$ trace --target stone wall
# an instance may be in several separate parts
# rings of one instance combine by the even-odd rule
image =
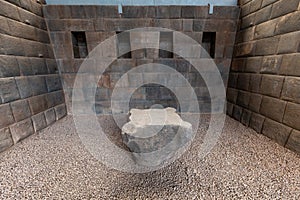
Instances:
[[[240,121],[245,125],[273,139],[281,145],[300,153],[300,63],[300,9],[299,0],[240,0],[241,12],[239,29],[237,33],[234,56],[231,68],[227,93],[228,105],[227,113],[235,119]]]
[[[46,24],[42,12],[42,5],[33,0],[23,0],[21,1],[11,0],[0,2],[0,42],[1,46],[0,51],[0,152],[32,134],[46,127],[66,115],[66,111],[63,91],[55,60],[54,60],[52,48],[50,45]]]
[[[171,29],[186,34],[202,44],[210,34],[215,34],[215,50],[212,54],[226,86],[227,82],[235,38],[237,21],[239,14],[239,7],[229,7],[215,6],[213,14],[209,14],[209,6],[123,6],[123,13],[119,15],[117,6],[70,6],[48,5],[43,8],[49,29],[60,71],[62,75],[62,79],[68,110],[71,114],[72,106],[72,92],[74,88],[74,81],[80,66],[84,59],[79,56],[78,49],[85,49],[80,53],[83,55],[90,52],[100,43],[106,39],[119,33],[133,28],[154,27],[161,27]],[[190,64],[183,59],[167,52],[160,52],[156,50],[145,49],[131,52],[131,55],[122,56],[115,60],[113,64],[108,68],[102,81],[99,85],[96,96],[88,94],[88,88],[75,88],[83,91],[86,98],[96,98],[96,113],[111,113],[110,107],[110,100],[114,85],[124,73],[133,68],[142,64],[151,63],[159,63],[167,65],[181,73],[190,83],[194,87],[197,94],[201,112],[210,112],[212,101],[219,101],[218,97],[210,98],[206,85],[200,75]],[[134,93],[130,106],[137,108],[147,108],[154,104],[161,104],[164,106],[172,106],[178,109],[178,105],[174,96],[166,87],[151,84],[140,88]],[[161,33],[160,45],[165,45],[172,48],[172,36],[163,37]],[[127,78],[131,82],[143,77],[141,73]],[[110,56],[117,56],[115,50],[109,50]],[[179,108],[186,111],[192,112],[194,108]],[[83,36],[81,34],[85,35],[86,45],[82,44],[82,40]],[[203,59],[208,59],[204,53],[198,56]],[[168,80],[174,79],[171,74],[166,74]],[[127,48],[125,43],[120,42],[117,45]],[[74,38],[80,36],[81,39],[76,40],[74,46]],[[192,45],[187,51],[193,52]],[[184,90],[178,88],[179,92],[187,92]],[[207,41],[210,42],[209,36]]]

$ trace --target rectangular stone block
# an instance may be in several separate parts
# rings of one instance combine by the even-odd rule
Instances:
[[[180,18],[181,16],[181,6],[157,6],[156,9],[156,18],[163,19],[167,19]]]
[[[243,107],[248,108],[249,103],[250,99],[250,93],[242,91],[239,91],[238,94],[237,103],[238,105]]]
[[[238,81],[237,88],[239,89],[246,90],[246,92],[249,88],[250,76],[250,74],[244,74],[240,73],[238,77]]]
[[[0,55],[0,78],[8,77],[19,76],[20,74],[20,68],[19,70],[18,63],[16,57],[12,56],[10,56]]]
[[[281,17],[279,22],[278,23],[277,27],[275,31],[275,34],[282,34],[291,32],[298,31],[300,30],[300,23],[298,23],[300,20],[300,11],[297,11],[286,15],[283,17]]]
[[[18,100],[20,101],[15,101],[11,103],[11,107],[15,120],[18,122],[30,117],[31,115],[30,109],[27,100]]]
[[[155,27],[159,27],[166,28],[178,31],[182,31],[182,19],[171,19],[173,20],[167,19],[154,19],[153,22],[153,26]]]
[[[257,11],[261,8],[262,0],[252,0],[251,3],[250,9],[250,13]]]
[[[263,75],[255,74],[251,74],[250,77],[249,91],[257,93],[260,91],[260,87],[262,76]]]
[[[260,56],[262,56],[276,54],[277,48],[279,42],[279,38],[281,37],[269,37],[271,38],[266,38],[259,40],[256,41],[255,55]]]
[[[249,125],[252,112],[246,109],[244,109],[241,117],[241,123],[246,126],[248,127]]]
[[[246,59],[242,58],[233,58],[231,66],[231,70],[235,72],[243,72],[246,64]]]
[[[238,19],[239,17],[240,11],[239,7],[235,6],[214,6],[214,12],[210,15],[208,15],[208,17],[216,19]],[[207,7],[203,7],[207,9],[208,9]],[[205,10],[207,11],[209,10]],[[205,12],[207,13],[209,12]]]
[[[20,17],[19,14],[17,10],[17,6],[14,5],[6,1],[3,1],[1,4],[1,6],[0,15],[10,18],[11,18],[18,21],[19,19],[20,21]]]
[[[31,84],[28,78],[29,77],[17,77],[15,78],[16,82],[20,95],[20,96],[22,99],[32,96],[33,94],[31,87]]]
[[[47,104],[46,95],[40,95],[38,96],[32,97],[28,99],[29,104],[31,112],[33,115],[37,114],[46,110],[47,110],[48,106]]]
[[[279,98],[280,96],[283,84],[284,78],[283,76],[267,75],[263,75],[262,78],[261,86],[260,90],[262,94],[268,95],[270,96]]]
[[[293,128],[300,130],[300,125],[299,121],[300,115],[300,106],[299,104],[291,103],[289,102],[286,107],[286,109],[284,114],[283,123]]]
[[[273,5],[268,5],[270,6],[267,6],[263,8],[256,12],[255,19],[255,24],[259,24],[268,20],[269,20],[270,16],[271,16],[272,6]]]
[[[240,43],[252,41],[254,36],[254,32],[255,28],[253,27],[248,28],[243,30],[239,30],[237,33],[236,38],[236,43]]]
[[[57,105],[61,104],[65,102],[64,95],[63,91],[61,90],[62,91],[57,91],[46,94],[47,107],[50,108],[51,108]]]
[[[54,108],[52,108],[44,112],[45,115],[47,126],[52,124],[56,121],[56,117]]]
[[[13,140],[15,144],[19,142],[20,140],[24,139],[29,136],[33,134],[34,132],[34,131],[31,119],[29,118],[27,119],[22,121],[14,124],[10,127],[11,132]]]
[[[245,70],[243,71],[253,73],[258,73],[260,70],[261,69],[262,57],[250,57],[245,61],[246,63]]]
[[[278,47],[278,52],[279,54],[296,53],[298,51],[300,43],[300,31],[298,31],[296,32],[289,33],[282,35],[281,35]]]
[[[205,19],[206,20],[200,19],[202,20],[194,20],[193,30],[197,32],[235,32],[237,27],[236,24],[236,22],[232,20],[226,20],[208,19],[209,20]]]
[[[46,62],[44,58],[30,58],[30,61],[33,74],[36,75],[48,74],[48,70],[46,64]]]
[[[261,8],[262,7],[264,7],[277,1],[279,0],[263,0]]]
[[[258,113],[259,113],[260,107],[262,100],[262,95],[258,94],[256,94],[252,93],[250,97],[249,104],[249,108],[250,110],[255,112]]]
[[[17,87],[16,82],[14,78],[1,78],[0,81],[0,96],[3,103],[10,102],[16,100],[20,98],[19,92]]]
[[[188,18],[192,19],[196,18],[200,18],[204,19],[208,17],[208,6],[182,6],[181,14],[182,18]]]
[[[31,65],[30,58],[24,57],[17,57],[17,62],[19,67],[20,73],[20,75],[25,76],[34,75]]]
[[[264,96],[261,103],[260,112],[261,114],[270,118],[276,121],[281,122],[282,122],[286,105],[286,102],[275,98]]]
[[[62,88],[61,79],[60,81],[60,76],[58,75],[48,75],[50,76],[46,76],[46,80],[48,91],[49,92],[55,91],[57,90],[61,90]]]
[[[11,135],[10,130],[9,128],[5,128],[0,130],[0,152],[3,152],[4,151],[13,145],[13,141]]]
[[[62,104],[55,107],[56,120],[58,120],[62,118],[67,115],[67,112],[65,104]]]
[[[18,56],[23,56],[25,55],[23,46],[20,38],[18,38],[2,34],[0,34],[0,43],[2,48],[0,48],[0,53],[2,54]]]
[[[96,11],[98,19],[99,18],[119,18],[120,16],[119,12],[118,11],[118,6],[114,5],[102,6],[103,5],[99,6],[96,6]]]
[[[246,42],[244,43],[235,45],[235,49],[234,54],[236,57],[247,56],[249,56],[254,55],[255,43],[253,42]]]
[[[264,58],[263,56],[262,66],[260,72],[262,73],[273,74],[277,74],[282,61],[282,56],[265,56]]]
[[[292,130],[293,129],[289,127],[275,121],[268,119],[266,119],[264,123],[262,133],[268,137],[274,140],[278,143],[283,146],[285,145]]]
[[[257,13],[254,13],[250,14],[242,18],[241,23],[241,29],[243,29],[251,27],[255,25],[255,14]]]
[[[243,109],[241,107],[234,105],[233,108],[232,117],[237,120],[240,121],[242,114]]]
[[[32,40],[37,40],[37,38],[36,31],[34,27],[17,21],[9,19],[7,19],[7,22],[10,29],[11,30],[10,35],[20,38],[22,38]]]
[[[226,113],[227,115],[232,116],[233,108],[233,104],[228,102],[227,101]]]
[[[71,18],[74,19],[82,19],[86,18],[86,14],[85,11],[84,6],[80,5],[70,5],[69,7],[71,10]]]
[[[156,14],[156,7],[154,6],[123,6],[123,10],[122,17],[125,18],[154,18]]]
[[[0,129],[1,129],[10,125],[14,123],[15,121],[9,104],[4,104],[0,105]]]
[[[290,0],[288,4],[285,0],[280,0],[273,4],[271,16],[271,18],[275,18],[292,12],[298,10],[299,0]]]
[[[56,60],[52,59],[46,59],[46,63],[48,71],[50,74],[58,74],[58,69],[57,65]]]
[[[42,55],[44,57],[49,57],[47,46],[48,45],[38,42],[24,39],[20,39],[23,47],[24,49],[24,55],[28,57],[39,57],[39,55]]]
[[[281,95],[284,100],[286,100],[291,101],[296,103],[300,103],[300,78],[292,77],[286,77],[285,80],[283,87],[282,93]]]
[[[261,115],[254,113],[252,113],[250,121],[249,126],[256,131],[256,132],[261,133],[264,121],[265,121],[265,117]]]
[[[289,138],[285,147],[290,149],[298,153],[300,153],[300,131],[294,130],[291,133],[291,134]]]
[[[32,120],[35,132],[39,131],[45,128],[47,125],[44,113],[43,112],[36,115],[32,116]]]
[[[24,23],[25,23],[25,20],[28,20],[32,26],[45,30],[47,30],[47,28],[44,18],[40,17],[33,13],[23,9],[19,8],[18,7],[18,11],[20,16],[20,21]]]
[[[275,20],[271,20],[260,24],[256,26],[254,35],[254,39],[259,39],[266,38],[272,36],[274,36],[274,31],[275,33],[276,26],[279,20],[280,19],[273,19]]]
[[[236,73],[230,73],[229,76],[228,83],[228,87],[232,88],[236,88],[237,84],[237,82],[238,74]]]
[[[30,83],[30,87],[32,91],[33,96],[34,95],[38,95],[42,94],[47,93],[47,87],[46,83],[45,78],[44,76],[31,76],[27,78]]]
[[[300,76],[300,67],[299,69],[300,63],[300,53],[296,53],[298,54],[293,54],[283,55],[282,62],[279,71],[280,74],[287,75],[296,76]]]

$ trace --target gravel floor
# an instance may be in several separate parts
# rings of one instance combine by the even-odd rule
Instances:
[[[144,174],[128,174],[109,169],[91,156],[85,149],[76,133],[72,117],[68,116],[40,133],[34,135],[13,147],[0,155],[0,199],[127,199],[264,199],[300,199],[300,156],[278,145],[264,136],[257,134],[252,130],[243,126],[231,118],[227,117],[225,127],[218,143],[210,154],[203,160],[198,160],[197,151],[199,141],[195,140],[190,150],[185,153],[182,157],[170,166],[155,172]],[[208,125],[207,123],[201,123],[199,132],[205,131]]]

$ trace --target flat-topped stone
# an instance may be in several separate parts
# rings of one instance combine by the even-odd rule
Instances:
[[[143,110],[139,109],[132,109],[130,112],[129,122],[122,127],[122,136],[124,144],[128,147],[131,152],[136,163],[148,166],[159,165],[176,153],[176,151],[182,147],[188,142],[190,141],[192,134],[192,126],[189,122],[183,121],[174,108],[166,108],[164,109],[147,109]]]

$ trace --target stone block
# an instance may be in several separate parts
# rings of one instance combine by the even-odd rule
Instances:
[[[291,101],[296,103],[300,103],[300,78],[292,77],[286,77],[285,80],[283,87],[282,93],[281,95],[284,100],[286,100]]]
[[[67,112],[65,104],[62,104],[55,107],[56,120],[58,120],[62,118],[67,115]]]
[[[239,7],[235,6],[214,6],[213,14],[207,16],[210,18],[217,19],[238,19],[239,17],[240,11]],[[208,13],[207,7],[206,6],[203,8],[206,8],[206,13]]]
[[[245,56],[249,56],[254,55],[255,43],[253,42],[244,42],[246,43],[239,44],[238,43],[235,47],[234,55],[237,57]]]
[[[0,55],[0,78],[7,77],[19,76],[20,74],[20,70],[18,66],[18,63],[16,57],[12,56],[10,56]]]
[[[31,115],[30,109],[27,100],[18,100],[20,101],[15,101],[11,103],[11,107],[13,115],[14,115],[14,119],[18,122],[30,117]]]
[[[254,36],[255,39],[260,39],[269,37],[274,35],[275,29],[277,24],[279,20],[280,19],[273,19],[275,20],[271,20],[260,24],[256,26]]]
[[[48,106],[47,105],[46,95],[41,95],[33,97],[32,97],[28,99],[29,104],[31,112],[33,115],[37,114],[46,110],[47,110]]]
[[[236,73],[230,73],[229,76],[228,83],[228,87],[232,88],[236,88],[237,84],[237,82],[238,74]]]
[[[261,133],[264,121],[265,121],[265,117],[261,115],[254,113],[252,113],[250,121],[249,126],[256,131],[256,132]]]
[[[1,129],[10,125],[14,123],[15,121],[9,104],[3,104],[1,105],[0,106],[0,114],[1,112],[0,119],[0,129]]]
[[[279,0],[273,4],[272,9],[271,18],[275,18],[292,12],[298,10],[299,0],[290,0],[287,4],[287,2],[283,0]]]
[[[36,31],[34,27],[17,21],[8,19],[7,22],[10,29],[11,30],[10,35],[20,38],[22,38],[30,40],[37,40],[37,38]]]
[[[60,76],[58,75],[49,75],[51,76],[46,76],[46,80],[48,91],[49,92],[55,91],[57,90],[61,90],[62,88],[61,79],[60,81]]]
[[[44,113],[43,112],[36,115],[32,116],[32,120],[35,132],[39,131],[45,128],[47,125]]]
[[[37,2],[31,1],[31,12],[32,12],[37,15],[43,17],[42,5],[41,4]]]
[[[227,101],[226,113],[227,115],[232,116],[233,108],[233,104],[228,102]]]
[[[273,3],[279,0],[263,0],[261,8],[262,7],[264,7]]]
[[[249,91],[257,93],[260,92],[260,87],[261,83],[262,75],[256,74],[251,74],[250,77]]]
[[[233,110],[233,115],[232,113],[233,118],[239,121],[240,121],[242,114],[243,109],[241,107],[234,105]]]
[[[39,42],[24,39],[20,39],[24,49],[24,55],[28,57],[39,57],[40,54],[42,54],[44,58],[49,57],[47,45],[44,44]]]
[[[255,17],[256,13],[254,13],[247,15],[248,16],[242,18],[241,25],[241,29],[250,28],[248,27],[253,27],[255,24]]]
[[[262,94],[268,95],[270,96],[279,98],[280,96],[283,85],[284,78],[283,76],[267,75],[263,75],[262,78],[260,90]]]
[[[296,76],[300,76],[300,53],[296,53],[298,54],[293,54],[283,55],[282,62],[279,71],[280,74],[287,75]]]
[[[52,59],[46,59],[46,63],[48,71],[50,74],[58,74],[58,69],[57,65],[56,60]]]
[[[32,7],[31,6],[31,0],[22,0],[24,1],[20,1],[20,7],[29,11],[31,11]]]
[[[20,73],[20,75],[25,76],[33,75],[34,74],[32,69],[30,59],[26,57],[17,57],[17,62],[19,67]]]
[[[298,153],[300,153],[300,131],[294,130],[291,133],[291,134],[287,142],[285,147],[290,149]]]
[[[156,18],[161,19],[172,19],[177,18],[177,19],[181,17],[181,6],[157,6],[156,9]]]
[[[96,6],[96,11],[98,19],[99,18],[119,18],[120,16],[118,10],[118,6],[113,5],[111,6]]]
[[[9,128],[5,128],[0,130],[0,152],[3,152],[4,151],[13,145],[13,141],[11,135],[10,130]]]
[[[275,32],[275,34],[282,34],[291,32],[298,31],[300,30],[300,23],[298,23],[300,20],[300,11],[296,11],[296,12],[291,13],[280,18],[280,20],[277,25]]]
[[[70,6],[69,7],[71,11],[71,18],[74,19],[80,19],[84,18],[82,19],[86,18],[86,15],[84,7],[86,6],[78,5],[72,5]]]
[[[244,58],[233,58],[231,66],[231,70],[235,72],[243,72],[246,64],[245,60],[246,61]]]
[[[247,57],[245,69],[244,71],[247,72],[254,73],[258,73],[260,70],[262,61],[262,57],[249,57],[248,59]]]
[[[17,8],[18,7],[6,1],[2,1],[4,2],[1,2],[1,6],[0,15],[10,18],[11,18],[18,21],[20,20],[20,18]]]
[[[237,103],[238,105],[243,107],[248,108],[249,103],[250,99],[250,93],[242,91],[239,91],[238,94]]]
[[[48,108],[51,108],[57,105],[61,104],[65,102],[64,98],[64,94],[63,91],[54,91],[56,92],[48,93],[46,96],[46,97]]]
[[[261,8],[262,0],[252,0],[251,3],[250,9],[250,13],[257,11]]]
[[[248,28],[243,30],[239,30],[237,33],[236,38],[236,43],[240,43],[252,41],[254,37],[254,33],[255,27],[250,27]]]
[[[266,56],[263,58],[262,65],[260,72],[262,73],[273,74],[277,74],[280,66],[281,66],[282,58],[282,56]]]
[[[21,44],[21,39],[14,37],[2,34],[0,34],[0,41],[1,45],[0,52],[2,54],[18,56],[23,56],[25,55],[22,43]]]
[[[259,24],[268,20],[269,20],[270,16],[271,16],[272,6],[273,5],[268,5],[270,6],[267,6],[263,8],[256,12],[255,19],[255,24]]]
[[[41,58],[30,58],[31,65],[32,71],[34,75],[38,75],[47,74],[48,72],[48,70],[46,64],[45,59]]]
[[[193,30],[193,19],[184,19],[182,20],[183,26],[182,24],[183,31],[190,32],[194,31]]]
[[[22,99],[32,96],[33,94],[31,87],[31,84],[28,78],[29,77],[16,77],[15,79],[19,92],[20,96]]]
[[[56,121],[56,117],[54,108],[52,108],[50,109],[46,111],[45,111],[44,115],[45,113],[45,115],[47,126],[55,122]]]
[[[260,112],[261,114],[279,122],[282,122],[286,106],[286,102],[275,98],[264,96],[260,107]]]
[[[201,19],[197,20],[194,20],[193,29],[194,31],[199,32],[235,32],[237,27],[236,24],[236,22],[232,20],[226,20],[210,19],[206,20],[208,19]]]
[[[47,87],[46,83],[45,78],[44,76],[31,76],[27,78],[30,83],[30,87],[32,91],[33,96],[34,95],[38,95],[42,94],[47,93]]]
[[[153,22],[153,26],[155,27],[159,27],[166,28],[178,31],[182,31],[182,19],[171,19],[173,20],[167,19],[154,19]]]
[[[300,31],[298,31],[296,32],[289,33],[282,35],[281,35],[278,47],[278,52],[279,54],[296,53],[298,50],[300,43]]]
[[[193,19],[200,18],[204,19],[208,17],[208,6],[182,6],[181,14],[182,18],[187,18],[185,19],[189,18]]]
[[[240,89],[248,91],[249,89],[250,78],[250,74],[241,74],[241,72],[238,76],[238,79],[237,88]]]
[[[7,18],[0,15],[0,33],[3,34],[10,34],[10,29],[7,22],[8,19]]]
[[[286,107],[286,109],[284,115],[283,123],[293,128],[300,130],[300,125],[299,121],[300,115],[300,105],[298,104],[292,103],[288,103]]]
[[[249,104],[249,108],[250,110],[255,112],[258,113],[259,113],[260,107],[262,100],[262,95],[258,94],[254,94],[252,93],[250,97]]]
[[[29,118],[27,119],[22,121],[14,124],[10,127],[11,132],[13,140],[15,144],[19,142],[20,140],[24,139],[29,136],[33,134],[34,132],[34,131],[31,119]]]
[[[249,125],[252,112],[248,110],[244,109],[241,117],[241,123],[246,126],[248,127]]]
[[[156,15],[156,7],[154,6],[122,6],[123,10],[122,17],[125,18],[154,18]]]
[[[47,28],[44,18],[41,17],[36,15],[33,13],[23,9],[19,8],[18,7],[18,12],[20,16],[20,21],[24,23],[26,23],[26,21],[29,21],[32,26],[39,28],[43,30],[47,30]]]
[[[107,18],[103,20],[103,23],[105,24],[95,24],[95,30],[98,31],[103,29],[103,27],[105,31],[125,31],[131,29],[145,27],[147,27],[151,25],[152,21],[151,19],[128,19],[130,18],[122,19],[117,19]],[[163,19],[157,19],[158,21],[163,20],[161,21],[166,21]],[[174,25],[178,25],[179,24],[173,23]],[[166,20],[169,22],[170,22],[170,20]],[[101,27],[99,29],[99,26],[103,26]],[[175,20],[176,22],[178,21],[176,20]]]
[[[3,104],[4,103],[9,102],[19,99],[20,97],[16,82],[14,78],[1,78],[0,81],[0,96]]]
[[[277,48],[279,41],[280,37],[269,37],[271,38],[266,38],[259,40],[256,41],[255,55],[260,56],[264,56],[269,55],[276,54]]]
[[[283,146],[285,145],[292,130],[291,128],[275,121],[268,119],[266,119],[263,126],[262,133],[268,137],[274,140],[278,143]]]

